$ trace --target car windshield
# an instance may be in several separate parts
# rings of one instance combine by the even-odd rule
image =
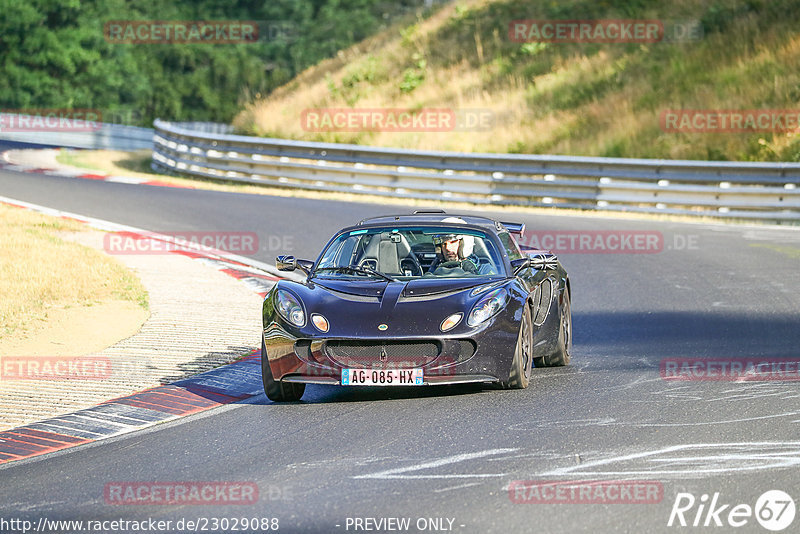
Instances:
[[[495,276],[503,274],[502,259],[497,249],[485,233],[478,230],[447,227],[427,227],[399,228],[385,227],[350,231],[338,236],[325,250],[314,271],[315,277],[325,277],[388,280],[407,280],[419,278],[466,278]]]

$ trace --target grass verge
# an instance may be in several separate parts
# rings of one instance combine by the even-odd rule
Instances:
[[[88,306],[106,301],[119,300],[136,302],[144,309],[148,309],[148,296],[138,277],[114,259],[96,250],[61,238],[64,232],[81,232],[87,229],[78,222],[40,214],[23,209],[0,204],[0,296],[0,338],[23,334],[37,322],[47,320],[49,309]]]

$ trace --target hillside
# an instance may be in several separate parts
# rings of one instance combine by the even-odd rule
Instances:
[[[468,151],[727,160],[800,161],[800,141],[794,132],[705,133],[675,132],[662,127],[661,115],[668,110],[731,110],[794,109],[800,109],[800,35],[796,30],[800,16],[800,0],[677,0],[669,3],[657,0],[569,0],[554,2],[539,0],[457,0],[410,25],[396,25],[306,70],[267,97],[244,108],[233,122],[240,132],[255,135],[397,147]],[[440,132],[354,131],[308,131],[307,112],[319,108],[355,108],[450,109],[462,115],[473,110],[491,110],[491,128]],[[521,19],[553,20],[642,19],[663,21],[666,29],[687,21],[700,30],[700,36],[655,42],[605,43],[514,42],[509,34],[509,22]]]

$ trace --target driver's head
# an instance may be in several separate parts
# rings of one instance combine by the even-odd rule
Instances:
[[[447,234],[443,235],[435,236],[434,242],[437,248],[437,252],[441,255],[442,261],[455,261],[460,259],[460,251],[462,243],[460,236],[453,234]]]
[[[461,239],[456,236],[452,236],[454,237],[448,240],[444,240],[442,244],[442,252],[443,256],[446,261],[455,261],[461,259],[459,256],[459,252],[461,247]]]
[[[438,250],[444,261],[451,261],[462,260],[469,257],[473,254],[475,239],[473,236],[453,233],[438,236],[434,241],[439,246]],[[466,224],[466,221],[458,217],[446,217],[441,222],[450,223]]]

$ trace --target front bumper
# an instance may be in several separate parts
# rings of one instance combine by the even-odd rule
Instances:
[[[268,362],[274,379],[279,381],[339,385],[343,368],[382,369],[399,369],[422,368],[425,385],[495,382],[508,379],[516,343],[516,329],[500,328],[491,324],[467,337],[438,337],[434,338],[400,337],[344,338],[340,337],[308,338],[295,337],[278,323],[272,322],[264,331],[264,340]],[[332,348],[353,345],[357,350],[353,357],[344,357],[341,351]],[[404,349],[408,347],[408,355],[404,356]],[[415,345],[425,346],[418,349]]]
[[[448,385],[474,383],[490,383],[497,382],[499,379],[493,376],[487,375],[468,375],[446,376],[427,376],[424,378],[423,385]],[[281,381],[298,383],[328,385],[341,385],[340,379],[329,377],[318,377],[303,375],[285,375]],[[417,386],[407,386],[411,388]],[[377,386],[380,387],[388,387],[386,386]]]

